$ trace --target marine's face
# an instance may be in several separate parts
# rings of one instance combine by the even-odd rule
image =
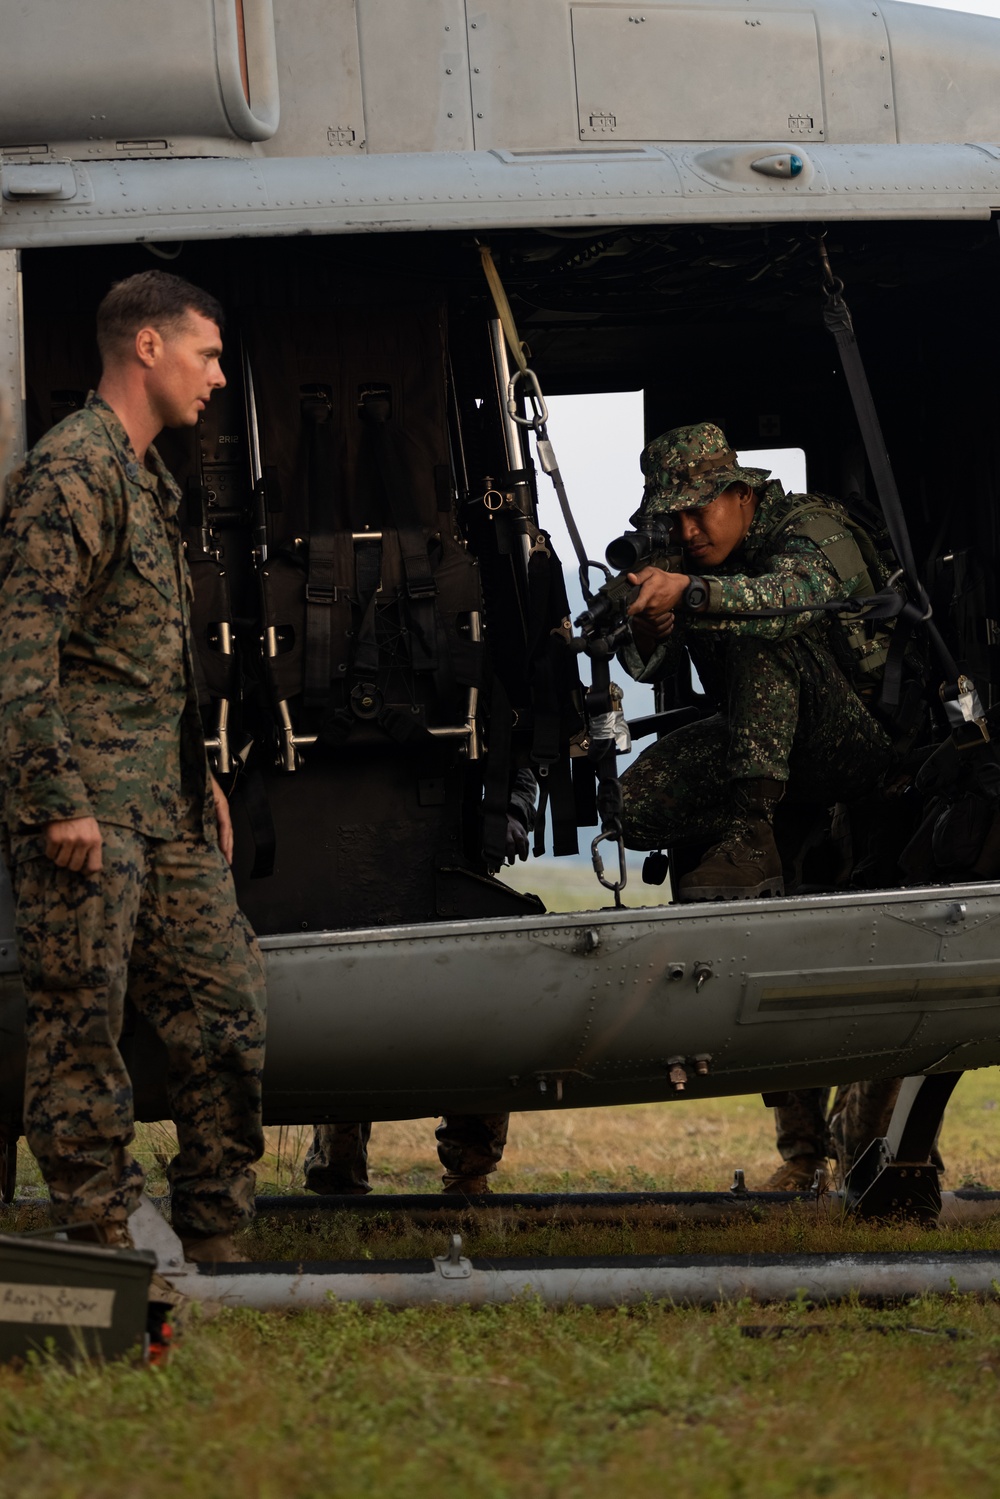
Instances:
[[[678,534],[690,566],[696,571],[723,563],[744,540],[754,516],[758,498],[747,484],[737,483],[730,486],[704,507],[675,511]]]
[[[195,426],[214,390],[224,387],[226,382],[220,366],[222,343],[220,331],[215,322],[190,309],[182,321],[159,334],[152,330],[157,341],[147,384],[151,402],[165,427]]]

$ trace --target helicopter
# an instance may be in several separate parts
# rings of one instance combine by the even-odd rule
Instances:
[[[889,857],[860,880],[821,871],[778,899],[628,908],[614,826],[601,827],[593,911],[558,915],[500,881],[501,825],[513,778],[529,769],[545,792],[535,848],[573,856],[615,765],[606,660],[574,649],[563,574],[544,523],[559,474],[544,396],[643,388],[647,437],[686,420],[718,419],[736,449],[802,448],[811,490],[844,497],[877,519],[879,497],[852,394],[823,319],[824,295],[844,288],[928,598],[983,744],[1000,689],[994,331],[1000,310],[999,22],[890,0],[687,0],[419,0],[202,0],[0,3],[0,391],[15,416],[15,460],[97,384],[94,309],[113,280],[160,263],[213,292],[227,309],[227,383],[193,434],[166,434],[160,448],[184,489],[207,744],[234,806],[237,893],[267,956],[269,1012],[266,1123],[526,1111],[793,1089],[906,1074],[906,1105],[938,1118],[961,1071],[1000,1063],[1000,867],[942,866],[905,880]],[[0,884],[0,1119],[8,1178],[20,1128],[24,1016],[8,883]],[[133,1016],[123,1038],[140,1120],[166,1115],[158,1042]],[[632,730],[659,734],[704,706],[685,674],[657,689],[656,711]],[[933,678],[921,730],[928,749],[951,731]],[[903,797],[886,845],[913,833],[914,801]],[[609,540],[631,507],[608,498]]]

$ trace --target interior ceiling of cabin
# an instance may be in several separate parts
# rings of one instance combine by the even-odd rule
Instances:
[[[814,226],[754,225],[500,231],[489,238],[521,330],[552,390],[611,388],[661,368],[664,339],[683,338],[689,360],[740,328],[772,338],[820,328],[821,286]],[[426,234],[283,240],[189,242],[164,267],[208,284],[226,301],[242,279],[239,301],[252,301],[258,286],[270,301],[285,294],[292,303],[355,276],[371,294],[400,280],[448,297],[453,327],[490,311],[475,242],[466,235]],[[830,257],[856,317],[890,310],[916,296],[925,316],[949,303],[975,296],[981,306],[1000,299],[1000,238],[994,223],[936,222],[834,225],[827,234]],[[49,299],[71,285],[80,299],[99,298],[109,281],[151,264],[150,247],[137,245],[31,252],[25,258],[30,280]],[[64,277],[70,252],[78,275]],[[32,275],[51,266],[58,277]]]

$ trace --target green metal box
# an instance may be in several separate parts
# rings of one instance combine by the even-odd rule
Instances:
[[[111,1250],[92,1245],[0,1234],[0,1362],[25,1357],[29,1351],[50,1349],[65,1357],[84,1355],[108,1359],[142,1348],[146,1332],[149,1284],[157,1259],[151,1251]]]

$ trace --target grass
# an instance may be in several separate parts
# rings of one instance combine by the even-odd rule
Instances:
[[[0,1499],[238,1499],[605,1499],[675,1492],[701,1499],[951,1499],[995,1499],[1000,1431],[1000,1304],[946,1296],[889,1307],[728,1304],[707,1312],[654,1303],[610,1313],[582,1307],[548,1310],[529,1297],[511,1306],[403,1311],[332,1303],[325,1310],[278,1314],[229,1311],[191,1325],[164,1369],[90,1365],[68,1370],[41,1360],[21,1372],[0,1366]],[[557,1109],[513,1118],[508,1153],[494,1181],[498,1190],[719,1189],[740,1165],[753,1185],[775,1165],[772,1117],[758,1099],[742,1098],[588,1111]],[[644,1216],[583,1226],[564,1220],[526,1226],[494,1210],[462,1221],[465,1251],[474,1255],[995,1248],[996,1228],[939,1231],[823,1220],[794,1210],[784,1218],[666,1229]],[[444,1229],[347,1214],[260,1222],[246,1232],[243,1247],[255,1258],[364,1258],[438,1254]],[[1000,1077],[992,1070],[963,1077],[947,1113],[941,1143],[950,1187],[973,1181],[1000,1186]],[[432,1120],[375,1124],[370,1155],[376,1192],[438,1191]],[[298,1191],[307,1130],[271,1128],[258,1186],[265,1193]],[[0,1215],[0,1228],[27,1227],[42,1216],[42,1191],[31,1160],[23,1158],[19,1206]],[[174,1143],[168,1125],[145,1125],[136,1144],[157,1192]],[[593,904],[589,874],[585,892],[564,897]]]
[[[229,1312],[190,1331],[164,1370],[145,1371],[122,1365],[67,1371],[40,1363],[22,1374],[0,1369],[0,1495],[7,1499],[149,1499],[171,1493],[210,1499],[425,1499],[474,1494],[477,1499],[587,1499],[664,1493],[773,1499],[802,1494],[854,1499],[996,1494],[996,1454],[1000,1437],[1000,1313],[994,1308],[956,1298],[917,1301],[896,1309],[811,1309],[798,1303],[777,1312],[743,1302],[700,1313],[653,1304],[612,1313],[575,1307],[554,1313],[529,1299],[505,1308],[403,1311],[332,1304],[326,1311],[278,1315]],[[745,1326],[771,1336],[744,1336]]]

